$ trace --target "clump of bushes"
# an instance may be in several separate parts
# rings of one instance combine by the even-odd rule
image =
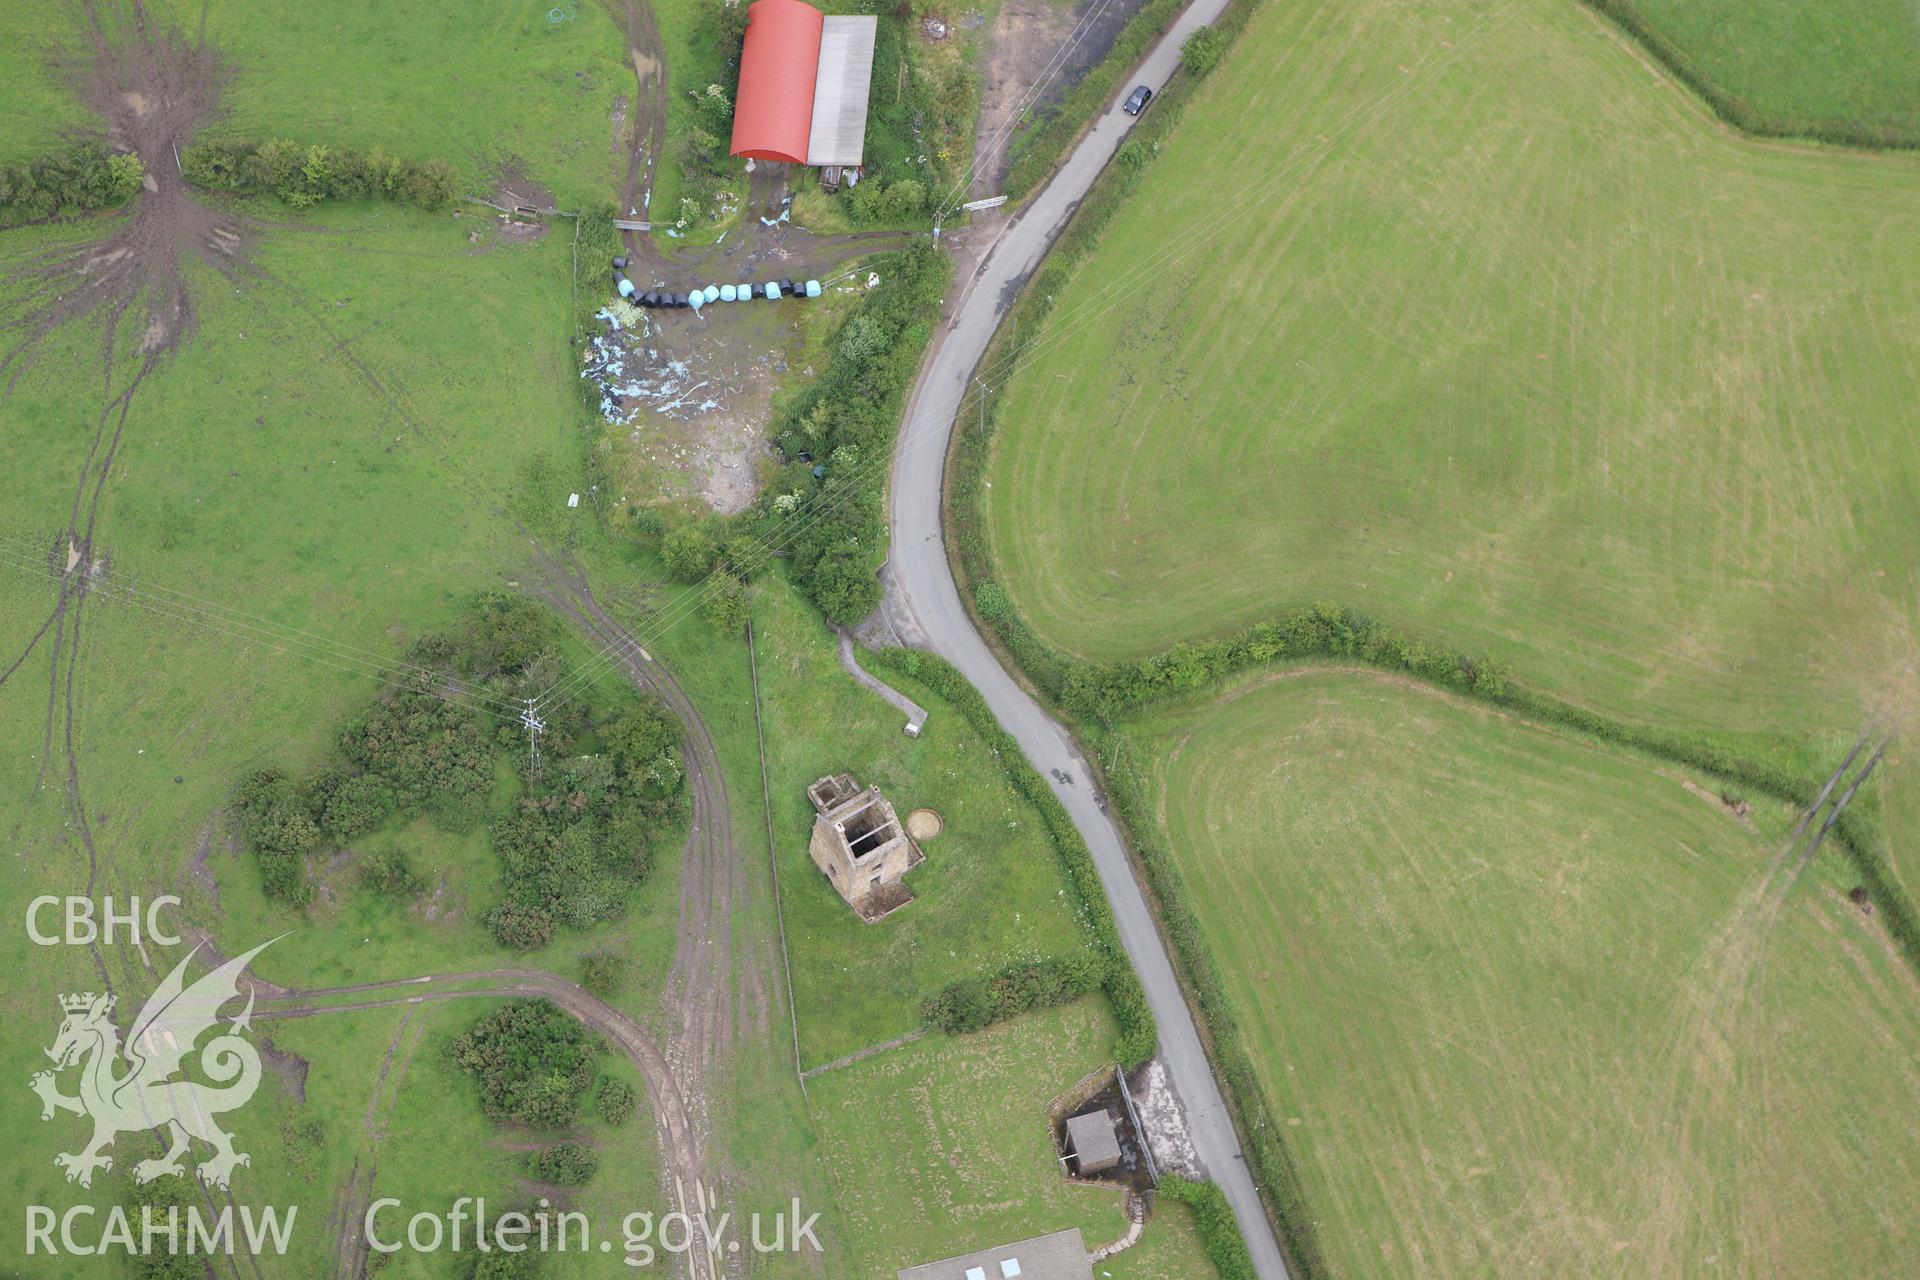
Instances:
[[[458,175],[452,166],[441,160],[417,161],[392,155],[379,147],[366,151],[316,144],[303,146],[282,138],[259,141],[207,142],[188,147],[181,154],[182,171],[189,182],[209,190],[272,194],[294,208],[305,208],[330,200],[384,199],[432,211],[442,208],[457,194]]]
[[[657,698],[648,698],[610,723],[597,727],[604,750],[549,766],[546,776],[528,780],[528,791],[512,811],[495,821],[490,834],[502,864],[507,901],[489,919],[501,942],[521,950],[544,944],[557,926],[584,928],[621,914],[630,893],[652,869],[652,834],[683,800],[683,775],[678,755],[679,724]]]
[[[200,1205],[193,1185],[182,1175],[165,1175],[143,1183],[127,1178],[125,1195],[129,1220],[138,1225],[150,1220],[157,1225],[166,1224],[170,1214],[178,1214],[182,1221],[190,1208]],[[199,1280],[204,1274],[205,1260],[188,1250],[184,1244],[176,1250],[161,1247],[133,1251],[132,1274],[139,1280]]]
[[[909,177],[901,177],[885,183],[876,178],[861,182],[845,197],[845,208],[856,222],[893,224],[913,222],[927,212],[927,191],[924,183]]]
[[[516,1253],[494,1249],[486,1252],[472,1251],[470,1268],[465,1274],[468,1280],[535,1280],[542,1273],[545,1254],[535,1248]],[[529,1221],[537,1225],[543,1220],[552,1220],[555,1210],[530,1208],[524,1211]],[[374,1252],[369,1259],[371,1268],[377,1271],[385,1259],[396,1255]]]
[[[596,1093],[596,1107],[602,1119],[608,1124],[617,1126],[625,1124],[631,1117],[637,1105],[634,1091],[629,1085],[609,1077],[602,1077]]]
[[[497,762],[504,755],[520,773],[525,792],[513,811],[495,816],[489,832],[502,864],[507,898],[486,920],[502,944],[520,951],[544,946],[559,926],[585,927],[620,913],[630,892],[650,871],[654,833],[685,804],[677,720],[654,698],[613,715],[577,698],[546,711],[542,771],[531,773],[519,720],[473,706],[513,707],[561,677],[555,620],[544,608],[514,596],[481,596],[456,627],[422,638],[407,654],[412,683],[386,692],[339,737],[335,756],[301,788],[276,769],[261,770],[242,785],[235,801],[243,838],[256,856],[269,897],[299,908],[312,900],[305,860],[326,838],[340,846],[392,822],[425,816],[447,831],[468,831],[488,820]],[[410,899],[425,891],[426,879],[400,851],[371,855],[360,864],[361,882],[379,892]]]
[[[111,153],[96,141],[82,141],[33,160],[0,168],[0,209],[13,221],[47,219],[71,212],[95,211],[118,206],[136,195],[146,171],[138,157],[130,153]]]
[[[674,212],[675,226],[683,229],[690,223],[714,216],[728,171],[733,105],[721,84],[714,83],[699,91],[687,91],[692,120],[680,135],[674,154],[680,168],[681,184],[680,206]],[[710,6],[715,12],[744,12],[744,6]]]
[[[486,914],[485,922],[500,943],[510,949],[522,951],[535,950],[551,942],[554,930],[554,921],[551,915],[540,908],[507,901]]]
[[[1231,41],[1228,34],[1209,25],[1194,31],[1181,46],[1182,65],[1196,77],[1204,77],[1221,61]]]
[[[593,1148],[577,1143],[560,1143],[539,1151],[532,1162],[534,1177],[543,1182],[566,1186],[583,1186],[592,1179],[598,1168],[598,1154]]]
[[[252,850],[262,873],[263,890],[270,898],[299,908],[312,899],[312,889],[306,876],[305,858],[319,844],[320,832],[307,801],[284,774],[271,768],[255,772],[241,787],[235,801],[243,839]]]
[[[924,240],[874,263],[882,283],[868,293],[844,326],[825,370],[781,412],[776,429],[790,455],[804,451],[821,460],[824,475],[816,482],[805,464],[793,465],[794,492],[770,500],[771,536],[778,542],[789,528],[792,578],[801,591],[835,623],[855,623],[877,606],[881,592],[875,577],[885,540],[881,498],[884,468],[898,424],[905,392],[916,372],[948,278],[949,264]]]
[[[604,999],[615,996],[625,983],[630,966],[627,958],[614,950],[597,950],[584,956],[582,960],[582,984],[587,990]]]
[[[1218,1184],[1211,1181],[1195,1182],[1173,1174],[1162,1178],[1157,1189],[1161,1196],[1188,1205],[1193,1212],[1202,1247],[1221,1280],[1255,1280],[1256,1273],[1232,1210]]]
[[[921,1011],[925,1023],[949,1035],[972,1032],[1033,1010],[1065,1004],[1101,988],[1103,974],[1098,960],[1088,952],[1015,966],[990,977],[959,980],[924,1000]]]
[[[319,1115],[302,1108],[287,1117],[282,1126],[283,1166],[292,1177],[302,1183],[312,1183],[319,1176],[325,1146],[326,1130],[325,1122]]]
[[[574,1124],[586,1095],[595,1080],[601,1045],[597,1037],[551,1002],[544,999],[523,999],[508,1003],[484,1017],[452,1044],[454,1063],[479,1082],[483,1112],[492,1120],[550,1129]]]
[[[715,632],[724,637],[737,638],[743,633],[750,617],[752,593],[750,583],[766,558],[766,552],[752,537],[736,533],[721,546],[710,522],[694,521],[675,527],[660,540],[660,553],[671,574],[678,580],[690,584],[705,584],[700,599],[701,612]]]
[[[415,869],[404,851],[395,849],[378,852],[366,859],[359,870],[362,883],[378,892],[398,899],[409,900],[417,898],[426,890],[426,882]]]

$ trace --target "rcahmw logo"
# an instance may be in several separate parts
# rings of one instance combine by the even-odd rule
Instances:
[[[45,1051],[55,1066],[34,1074],[29,1084],[42,1101],[42,1121],[65,1111],[92,1121],[92,1135],[78,1150],[53,1157],[69,1181],[91,1188],[94,1172],[114,1167],[108,1151],[119,1134],[157,1129],[167,1141],[165,1154],[133,1165],[134,1181],[144,1184],[167,1174],[185,1175],[184,1156],[193,1156],[197,1179],[211,1187],[226,1189],[236,1168],[252,1163],[216,1119],[243,1106],[256,1092],[262,1072],[258,1052],[247,1039],[255,1001],[250,990],[243,1010],[222,1025],[219,1010],[240,995],[238,979],[267,943],[224,963],[190,986],[184,980],[193,952],[170,972],[135,1016],[124,1044],[113,1020],[114,996],[89,993],[60,996],[63,1018],[53,1045]],[[77,1205],[60,1215],[47,1206],[27,1206],[27,1250],[81,1254],[112,1251],[217,1252],[236,1248],[230,1202],[210,1223],[197,1207],[143,1210],[138,1232],[122,1208],[110,1208],[96,1245],[77,1238],[84,1222],[100,1215],[92,1205]],[[240,1208],[241,1224],[249,1248],[283,1251],[298,1209],[263,1209],[257,1218],[250,1207]],[[211,1084],[185,1078],[181,1063],[191,1054]],[[78,1067],[77,1093],[61,1092],[60,1074]],[[195,1149],[195,1139],[211,1152]]]

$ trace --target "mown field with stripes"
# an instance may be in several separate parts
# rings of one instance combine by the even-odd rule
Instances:
[[[999,575],[1023,616],[1056,646],[1096,659],[1135,656],[1321,600],[1339,601],[1456,648],[1503,658],[1518,676],[1626,719],[1779,742],[1845,744],[1872,708],[1912,680],[1920,618],[1920,543],[1909,535],[1920,490],[1920,155],[1860,155],[1741,138],[1590,11],[1555,0],[1267,7],[1210,79],[1049,318],[1038,349],[1002,394],[985,516]]]
[[[1738,814],[1698,779],[1375,672],[1301,670],[1264,675],[1129,724],[1158,810],[1279,1123],[1284,1123],[1331,1272],[1343,1275],[1905,1275],[1920,1257],[1920,982],[1846,893],[1845,863],[1788,853],[1796,814],[1769,804]]]
[[[1870,724],[1895,737],[1861,797],[1909,894],[1920,885],[1920,773],[1899,731],[1912,729],[1920,645],[1920,295],[1920,157],[1761,142],[1735,132],[1590,9],[1548,0],[1264,7],[1192,101],[1050,311],[995,406],[980,509],[996,582],[1041,643],[1092,662],[1135,659],[1324,602],[1349,606],[1436,647],[1491,658],[1528,688],[1804,777],[1823,779]],[[1920,983],[1875,914],[1848,898],[1859,877],[1832,844],[1802,867],[1789,806],[1378,672],[1268,670],[1120,720],[1147,795],[1140,835],[1168,851],[1260,1085],[1299,1167],[1307,1212],[1333,1274],[1905,1274],[1914,1270]]]

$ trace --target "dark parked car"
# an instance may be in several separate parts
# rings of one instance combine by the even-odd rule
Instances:
[[[1129,116],[1139,116],[1153,97],[1153,92],[1147,85],[1140,85],[1135,88],[1123,104],[1123,109]]]

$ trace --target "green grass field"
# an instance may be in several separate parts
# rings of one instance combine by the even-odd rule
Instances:
[[[1800,133],[1831,125],[1860,128],[1885,137],[1920,141],[1920,14],[1908,0],[1849,0],[1845,4],[1803,5],[1784,0],[1750,0],[1742,5],[1722,0],[1632,0],[1643,16],[1715,84],[1773,123]]]
[[[1219,698],[1164,709],[1125,728],[1152,764],[1151,795],[1270,1099],[1300,1167],[1322,1246],[1336,1275],[1902,1275],[1912,1270],[1920,1245],[1909,1208],[1920,1193],[1920,986],[1872,920],[1845,900],[1845,864],[1824,856],[1769,910],[1758,892],[1792,816],[1764,806],[1743,820],[1690,778],[1376,674],[1298,670],[1240,682]]]
[[[1119,1237],[1127,1229],[1120,1191],[1071,1185],[1059,1173],[1047,1128],[1047,1104],[1090,1073],[1111,1065],[1112,1020],[1101,1001],[1087,1001],[1030,1015],[966,1038],[933,1037],[812,1079],[808,1087],[823,1163],[837,1186],[849,1241],[859,1262],[840,1274],[852,1280],[887,1280],[900,1268],[1077,1225],[1091,1249]],[[1211,1273],[1185,1207],[1162,1200],[1139,1245],[1101,1264],[1095,1274],[1115,1280],[1179,1280]]]
[[[183,893],[185,920],[232,946],[290,931],[260,962],[267,979],[304,988],[522,963],[574,978],[583,950],[613,945],[634,962],[617,1004],[661,1034],[670,1028],[660,997],[679,922],[680,865],[666,854],[621,920],[522,957],[502,952],[480,922],[500,894],[498,862],[483,832],[453,835],[423,822],[373,833],[353,854],[404,848],[435,883],[430,903],[403,908],[355,883],[353,858],[316,869],[324,891],[304,916],[265,901],[253,859],[229,850],[226,805],[237,780],[267,763],[303,774],[380,688],[366,669],[454,619],[474,592],[520,585],[530,567],[525,535],[577,550],[620,617],[645,626],[680,600],[654,560],[564,502],[585,488],[567,226],[525,244],[498,240],[491,216],[358,204],[291,212],[264,200],[240,206],[262,221],[245,253],[259,274],[234,283],[190,262],[197,327],[138,390],[100,507],[97,542],[115,590],[88,600],[72,699],[79,791],[98,854],[91,871],[64,794],[66,697],[41,648],[0,693],[0,730],[19,746],[5,772],[0,825],[13,856],[0,901],[15,917],[41,892]],[[953,978],[1084,945],[1050,851],[975,735],[945,710],[918,743],[901,736],[897,714],[841,674],[817,617],[777,578],[758,587],[778,853],[792,889],[804,1043],[823,1059],[917,1026],[920,997]],[[451,159],[476,186],[509,157],[569,208],[612,193],[610,103],[632,89],[625,48],[603,5],[549,28],[544,4],[470,12],[206,5],[206,33],[231,66],[218,129]],[[732,1043],[702,1099],[715,1178],[735,1211],[820,1210],[830,1273],[849,1233],[790,1059],[771,894],[761,891],[729,923],[745,970]],[[373,1156],[365,1113],[402,1011],[386,1010],[272,1024],[274,1043],[309,1063],[304,1104],[271,1077],[236,1126],[260,1173],[234,1184],[241,1201],[302,1206],[287,1275],[325,1269],[328,1208]],[[67,518],[104,395],[98,327],[56,330],[0,409],[6,464],[0,471],[0,643],[10,664],[47,619],[58,590],[42,563]],[[480,1001],[425,1008],[410,1068],[392,1095],[378,1154],[380,1192],[438,1208],[456,1193],[519,1196],[526,1157],[484,1121],[444,1048],[485,1006]],[[805,783],[843,767],[940,811],[949,824],[914,880],[921,899],[878,929],[863,926],[807,876]],[[693,696],[720,754],[744,876],[766,874],[767,834],[745,644],[715,637],[698,615],[648,640]],[[25,976],[0,1003],[27,1033],[0,1049],[0,1065],[25,1078],[53,1033],[56,994],[100,985],[84,949],[30,947],[17,930],[0,933],[0,954]],[[644,1107],[623,1132],[592,1131],[607,1159],[578,1201],[601,1217],[663,1204],[653,1122]],[[121,1193],[120,1170],[87,1194],[64,1184],[50,1157],[74,1136],[38,1123],[30,1101],[1,1129],[21,1153],[0,1174],[23,1204],[107,1203]],[[0,160],[35,153],[87,118],[60,77],[24,57],[0,101],[21,124],[0,141]],[[0,270],[106,227],[95,221],[10,232],[0,241]],[[1194,1274],[1178,1208],[1136,1256],[1176,1258],[1155,1275]],[[130,1002],[152,980],[132,950],[108,950],[113,982]],[[400,1258],[387,1274],[464,1277],[461,1260]],[[816,1263],[757,1259],[756,1276],[820,1275]],[[202,8],[161,2],[152,18],[198,30]],[[38,54],[37,19],[16,15],[0,31]],[[90,1261],[33,1259],[35,1275],[81,1274]],[[116,347],[116,392],[135,362],[136,332]],[[599,1258],[556,1262],[544,1275],[601,1274]],[[850,959],[886,975],[848,997]],[[795,352],[819,350],[831,308],[795,341]],[[298,1150],[286,1126],[312,1118],[320,1135]],[[614,677],[590,696],[624,697]]]
[[[1196,100],[1048,319],[1043,344],[1005,394],[985,513],[997,562],[1020,610],[1053,643],[1095,658],[1136,655],[1322,599],[1350,604],[1442,643],[1504,657],[1518,676],[1628,719],[1789,737],[1852,732],[1919,652],[1920,551],[1908,536],[1920,462],[1920,157],[1866,157],[1755,143],[1726,131],[1589,11],[1543,0],[1498,7],[1451,2],[1437,6],[1268,6]],[[1207,220],[1258,179],[1257,212],[1219,231]],[[1249,113],[1273,123],[1258,147],[1246,145]],[[1135,280],[1153,286],[1118,305],[1109,290]]]
[[[831,636],[790,589],[764,589],[756,615],[774,817],[804,1064],[811,1067],[920,1027],[919,1001],[952,981],[1084,949],[1088,940],[1072,909],[1059,864],[1033,810],[1012,793],[988,747],[956,711],[922,688],[902,688],[929,710],[930,718],[918,740],[903,735],[904,716],[841,671]],[[906,878],[917,900],[876,924],[861,923],[811,861],[807,848],[814,816],[804,789],[819,777],[844,771],[883,789],[903,819],[915,808],[933,808],[946,825],[924,848],[928,859]]]
[[[624,172],[625,156],[614,147],[611,113],[615,95],[633,98],[634,82],[621,31],[602,4],[568,4],[573,19],[550,24],[547,0],[512,0],[478,9],[462,6],[393,6],[365,0],[323,6],[280,0],[265,4],[234,0],[205,4],[173,0],[160,6],[161,19],[192,35],[201,29],[234,71],[221,96],[232,117],[209,130],[209,136],[278,136],[345,147],[384,147],[393,154],[447,160],[469,177],[474,195],[490,194],[486,178],[502,161],[515,160],[526,176],[549,187],[563,210],[609,204]]]

